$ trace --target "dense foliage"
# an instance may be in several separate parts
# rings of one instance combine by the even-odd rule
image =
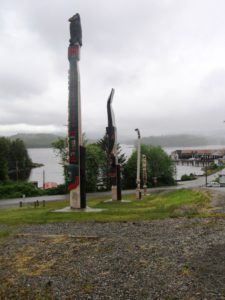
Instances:
[[[54,195],[65,194],[66,192],[65,185],[59,185],[55,188],[53,188],[45,190],[42,189],[37,187],[37,186],[30,182],[6,182],[8,183],[4,183],[0,184],[0,199],[18,198],[22,198],[23,196],[27,197],[31,197],[47,195]]]
[[[99,146],[102,151],[103,159],[104,157],[104,162],[101,168],[101,177],[103,190],[109,190],[111,189],[111,185],[110,181],[109,172],[110,167],[109,163],[108,150],[108,143],[106,134],[103,138],[97,141],[97,145]],[[121,172],[121,179],[123,182],[123,172],[126,161],[126,157],[124,153],[122,153],[122,150],[120,144],[117,144],[117,148],[118,162],[119,166],[120,164]]]
[[[36,186],[31,183],[25,182],[12,183],[8,182],[0,185],[0,199],[15,198],[20,198],[24,195],[28,197],[43,195],[43,191],[42,190],[37,188]]]
[[[88,144],[85,141],[86,147],[86,192],[93,192],[103,190],[110,190],[111,186],[108,174],[109,173],[108,150],[106,137],[105,136],[96,143]],[[66,181],[66,166],[68,163],[68,144],[66,138],[58,138],[57,142],[51,143],[56,152],[59,156],[61,160],[61,163],[64,167],[65,183]],[[122,171],[125,164],[126,159],[125,155],[121,152],[121,148],[119,144],[117,145],[118,157],[118,161],[121,166]]]
[[[33,165],[26,148],[22,140],[18,139],[12,141],[9,139],[1,136],[0,141],[0,182],[6,182],[9,180],[23,180],[27,178]]]
[[[163,149],[159,146],[155,146],[141,145],[141,153],[146,155],[147,161],[147,167],[148,187],[166,185],[171,185],[175,183],[173,177],[174,171],[174,167],[173,163],[171,159]],[[137,151],[135,151],[128,160],[124,168],[124,189],[136,188],[136,181],[137,159]],[[141,184],[142,182],[142,172],[141,173]],[[142,170],[142,166],[141,169]]]
[[[63,195],[67,193],[66,185],[64,184],[60,184],[56,187],[51,188],[44,190],[43,191],[43,195]]]
[[[60,164],[62,164],[63,168],[64,179],[66,183],[66,178],[67,174],[66,170],[66,166],[68,163],[68,142],[67,138],[58,138],[57,140],[52,143],[53,150],[54,150],[57,156],[59,156],[60,160]]]
[[[110,179],[108,175],[109,171],[107,140],[105,136],[96,143],[86,145],[86,192],[93,192],[101,190],[110,190],[111,186]],[[141,153],[146,155],[147,161],[148,187],[154,186],[169,185],[175,184],[173,177],[174,171],[174,166],[172,160],[160,146],[152,146],[142,145],[141,149]],[[121,151],[120,145],[118,143],[118,161],[121,166],[122,174],[122,184],[123,188],[127,189],[136,187],[137,152],[135,151],[127,161],[125,155]],[[66,166],[68,154],[67,142],[66,139],[59,139],[53,146],[61,157],[62,164]],[[142,173],[141,178],[142,180]]]
[[[100,189],[104,186],[104,181],[103,176],[104,176],[103,172],[105,165],[105,157],[104,153],[100,147],[96,144],[90,144],[86,146],[86,188],[87,192],[94,192]]]

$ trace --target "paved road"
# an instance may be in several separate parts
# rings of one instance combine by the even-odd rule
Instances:
[[[22,198],[10,199],[0,200],[0,210],[1,208],[12,207],[19,207],[21,200],[24,204],[33,203],[38,200],[40,203],[44,200],[48,202],[51,201],[58,201],[66,199],[68,199],[68,195],[55,195],[53,196],[46,196],[30,197]],[[151,193],[168,190],[175,190],[183,188],[190,188],[205,187],[205,177],[203,176],[204,177],[200,177],[197,179],[192,181],[180,182],[177,186],[167,187],[153,188],[149,189],[150,194]],[[87,193],[87,200],[91,198],[96,198],[100,196],[110,196],[112,192],[100,192],[96,193]],[[211,181],[218,176],[218,174],[214,174],[209,176],[208,175],[207,181],[209,182]],[[121,194],[131,194],[136,192],[133,190],[126,190],[121,192],[123,193]],[[212,189],[218,190],[225,193],[225,188],[209,188]]]
[[[200,187],[205,186],[206,182],[206,180],[205,176],[202,176],[198,177],[198,179],[190,181],[186,181],[181,183],[183,186],[188,188],[195,187]],[[209,176],[207,176],[207,182],[213,181],[221,172],[218,172]]]
[[[38,200],[40,202],[44,201],[45,200],[47,202],[56,201],[60,201],[65,199],[69,199],[69,196],[67,195],[55,195],[51,196],[42,196],[30,197],[22,198],[8,199],[4,199],[0,200],[0,210],[1,208],[10,207],[19,207],[20,203],[21,202],[25,204],[33,203]],[[87,200],[91,198],[96,198],[100,196],[106,196],[112,194],[109,192],[100,192],[98,193],[87,193]],[[127,190],[122,192],[124,193],[122,194],[130,194],[135,192],[132,190]]]
[[[22,198],[8,199],[4,199],[0,200],[0,210],[1,208],[14,207],[19,207],[21,202],[24,204],[32,204],[38,200],[41,204],[44,201],[48,202],[55,201],[59,201],[68,199],[69,202],[69,195],[54,195],[52,196],[44,196],[30,197]],[[88,193],[86,194],[87,200],[91,198],[96,198],[104,196],[110,196],[111,192],[109,191],[107,192]],[[155,192],[171,189],[176,189],[179,187],[165,187],[161,188],[154,188],[148,191]],[[135,193],[135,190],[126,190],[122,191],[122,195]]]
[[[0,208],[11,207],[19,207],[20,202],[28,204],[29,203],[33,203],[38,200],[40,202],[44,200],[47,201],[59,201],[65,199],[66,199],[66,195],[55,195],[53,196],[42,196],[32,197],[20,198],[10,199],[0,200]]]

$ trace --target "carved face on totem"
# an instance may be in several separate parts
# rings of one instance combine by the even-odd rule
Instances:
[[[80,18],[79,12],[67,20],[70,22],[70,46],[74,46],[76,44],[80,44],[78,45],[82,46],[82,32]]]

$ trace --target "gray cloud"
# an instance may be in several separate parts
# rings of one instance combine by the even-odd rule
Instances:
[[[51,0],[38,2],[26,0],[10,1],[3,0],[0,9],[0,37],[1,41],[0,56],[0,102],[1,106],[0,117],[0,133],[8,128],[12,130],[12,124],[26,124],[18,126],[19,130],[39,128],[46,131],[62,128],[67,119],[67,101],[68,97],[67,74],[68,67],[67,54],[69,35],[68,18],[76,12],[80,12],[83,31],[83,44],[80,61],[83,129],[90,134],[103,134],[106,126],[106,103],[109,92],[113,86],[116,91],[113,103],[119,135],[133,136],[133,127],[140,127],[145,135],[215,130],[223,128],[225,105],[224,97],[225,63],[225,25],[224,14],[225,4],[223,0],[217,0],[216,5],[213,0],[186,1],[166,0],[125,0],[110,3],[102,0],[55,1]]]

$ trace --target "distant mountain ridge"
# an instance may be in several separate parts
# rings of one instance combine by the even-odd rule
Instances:
[[[157,136],[141,137],[142,144],[144,144],[165,147],[184,147],[201,146],[218,145],[225,146],[225,136],[221,135],[206,136],[204,135],[178,134],[180,135],[167,135]],[[66,136],[58,134],[32,133],[34,134],[18,134],[8,137],[12,140],[19,139],[23,140],[27,148],[51,148],[54,141],[61,137],[61,138]],[[136,140],[121,140],[120,143],[125,144],[130,144],[134,145],[136,142]],[[97,141],[88,138],[88,143],[92,143]]]
[[[225,145],[225,137],[221,136],[210,136],[183,134],[178,134],[180,135],[175,135],[155,136],[143,137],[141,140],[143,145],[144,144],[157,146],[166,147],[184,147],[199,146],[220,145],[222,146]]]
[[[200,136],[188,135],[170,135],[166,136],[161,136],[143,137],[142,139],[142,143],[144,144],[159,145],[163,147],[168,147],[184,146],[182,147],[191,146],[195,146],[208,145],[208,140],[204,137]]]
[[[39,134],[17,134],[9,137],[10,140],[20,139],[23,140],[24,143],[27,148],[50,148],[52,147],[52,143],[56,141],[59,137],[63,137],[62,136],[53,134],[37,133]]]

